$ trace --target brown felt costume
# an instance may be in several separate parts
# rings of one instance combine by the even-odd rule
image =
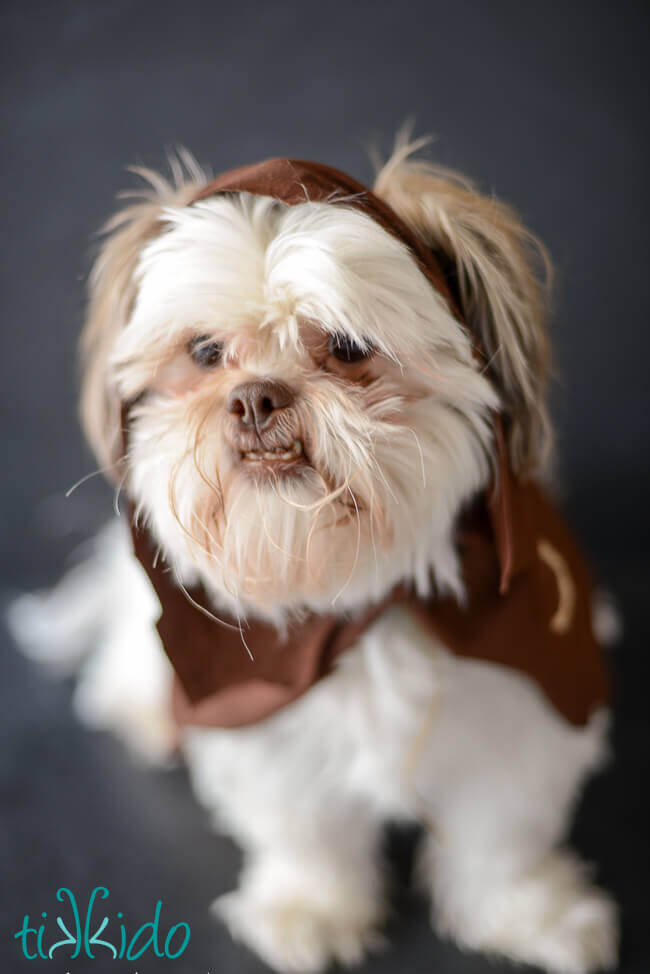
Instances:
[[[384,601],[355,616],[312,615],[292,625],[283,637],[269,624],[252,620],[242,624],[244,642],[236,620],[222,617],[219,624],[191,605],[164,563],[154,560],[154,547],[146,532],[133,528],[134,551],[149,576],[163,607],[157,629],[176,673],[174,704],[179,722],[218,727],[235,727],[258,722],[300,696],[331,670],[337,656],[349,649],[388,605],[405,604],[426,628],[453,653],[509,666],[530,676],[562,715],[574,724],[584,724],[595,708],[607,701],[607,683],[600,652],[591,629],[591,585],[587,570],[558,512],[535,484],[520,482],[510,470],[499,417],[495,418],[496,475],[494,484],[460,520],[456,536],[468,595],[464,607],[451,598],[419,599],[404,585],[391,592]],[[435,256],[385,203],[349,176],[321,164],[279,158],[223,174],[197,193],[192,203],[219,193],[247,192],[274,197],[287,206],[307,201],[342,203],[363,211],[408,247],[424,274],[459,316]],[[211,609],[206,593],[198,587],[190,593],[195,602]],[[128,410],[124,409],[124,436],[128,436]]]

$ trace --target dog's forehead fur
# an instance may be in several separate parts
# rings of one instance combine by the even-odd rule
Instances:
[[[165,210],[163,232],[143,249],[137,272],[138,291],[133,314],[115,349],[115,363],[126,364],[143,355],[150,358],[153,345],[160,356],[191,334],[207,334],[227,344],[237,339],[239,354],[245,347],[260,368],[272,367],[275,359],[301,349],[301,326],[307,323],[329,333],[344,333],[360,343],[371,342],[387,357],[401,364],[448,355],[470,363],[471,343],[461,324],[453,317],[444,297],[431,284],[404,243],[386,231],[372,217],[344,203],[302,203],[288,208],[272,199],[245,194],[212,197],[193,206]]]

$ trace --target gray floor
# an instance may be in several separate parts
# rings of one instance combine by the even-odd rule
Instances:
[[[441,0],[310,3],[135,0],[5,0],[0,5],[0,120],[5,133],[0,163],[4,200],[0,294],[0,409],[5,462],[0,483],[0,593],[54,582],[70,550],[110,514],[110,493],[95,479],[65,501],[64,490],[93,466],[76,427],[75,339],[82,316],[83,280],[91,234],[112,209],[114,194],[130,181],[122,166],[131,160],[160,165],[165,149],[182,142],[217,169],[279,153],[313,157],[370,178],[364,146],[374,139],[385,149],[401,120],[414,112],[419,130],[439,133],[432,153],[443,163],[457,166],[516,205],[549,245],[558,267],[553,333],[560,375],[553,398],[569,512],[602,580],[621,602],[627,635],[611,659],[618,683],[614,762],[590,786],[579,809],[575,842],[619,899],[623,913],[622,974],[646,974],[650,968],[648,925],[649,718],[647,706],[649,409],[648,394],[648,7],[642,3]],[[7,971],[144,974],[167,970],[185,974],[243,974],[264,969],[208,918],[207,905],[235,882],[240,857],[231,842],[214,835],[189,792],[182,769],[160,774],[136,767],[113,739],[81,730],[70,714],[70,687],[50,680],[16,653],[2,630],[3,667],[0,688],[0,967]],[[64,884],[84,899],[97,884],[110,889],[109,911],[130,917],[132,928],[149,920],[156,900],[163,900],[162,928],[186,919],[193,929],[190,947],[177,961],[68,961],[24,961],[12,936],[25,915],[55,914],[54,891]],[[512,969],[458,951],[429,932],[425,905],[408,884],[414,835],[392,832],[386,842],[394,879],[390,948],[362,969],[379,973],[476,974]]]

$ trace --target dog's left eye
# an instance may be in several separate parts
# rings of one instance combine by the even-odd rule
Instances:
[[[188,351],[193,360],[202,368],[208,369],[216,366],[221,359],[223,348],[222,343],[209,340],[211,336],[205,335],[193,337],[188,344]]]
[[[332,335],[329,341],[329,352],[338,360],[345,363],[355,363],[371,357],[374,353],[374,347],[369,343],[363,346],[360,345],[350,338],[343,334],[338,334]]]

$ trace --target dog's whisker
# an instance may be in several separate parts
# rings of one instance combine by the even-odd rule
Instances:
[[[155,550],[152,564],[154,569],[158,567],[159,560],[162,554],[162,548],[160,544],[158,544]]]
[[[122,466],[126,461],[124,457],[114,464],[98,468],[81,477],[70,487],[64,493],[65,498],[69,498],[78,488],[90,480],[97,476],[107,474],[112,472],[116,466]]]
[[[191,559],[197,568],[200,569],[200,564],[197,553],[194,548],[198,547],[208,558],[215,558],[214,553],[208,549],[204,548],[200,540],[196,536],[185,524],[179,514],[176,499],[176,484],[182,464],[188,459],[190,453],[186,453],[178,462],[172,470],[168,487],[168,501],[170,509],[175,520],[187,540],[192,543],[188,546],[188,552]],[[191,517],[196,518],[194,510]]]
[[[375,514],[374,510],[375,496],[374,488],[372,488],[370,493],[369,502],[369,530],[373,555],[375,571],[375,583],[379,584],[379,567],[375,535]]]
[[[415,431],[410,427],[403,427],[411,433],[415,441],[419,454],[421,467],[422,483],[423,488],[426,489],[427,482],[426,479],[426,472],[425,468],[424,455],[420,441]]]
[[[347,579],[342,588],[337,593],[332,600],[332,605],[334,605],[343,593],[350,583],[354,574],[358,560],[360,550],[361,534],[361,527],[359,511],[356,499],[354,493],[350,487],[348,487],[356,512],[357,524],[357,533],[355,557]]]
[[[502,343],[498,343],[494,351],[490,357],[485,362],[481,369],[481,374],[483,375],[488,373],[493,362],[498,357],[502,350]]]
[[[381,465],[377,463],[374,454],[372,458],[374,462],[373,468],[379,476],[396,506],[399,506],[399,501],[394,492],[391,486],[386,478]]]
[[[120,518],[121,514],[119,502],[120,495],[126,481],[128,474],[128,469],[125,465],[125,469],[123,474],[115,488],[113,496],[113,509],[116,516]]]
[[[271,535],[269,530],[263,505],[261,503],[261,496],[257,491],[258,511],[265,535],[273,548],[291,560],[304,561],[302,557],[283,548]],[[273,482],[270,489],[275,490],[276,486]]]
[[[252,654],[243,637],[241,625],[234,625],[221,619],[194,599],[188,591],[180,578],[176,574],[175,579],[176,583],[181,590],[188,602],[196,609],[212,621],[228,629],[239,632],[242,637],[243,643],[252,659]]]
[[[213,536],[208,526],[197,512],[193,512],[192,516],[202,529],[204,533],[204,538],[208,540],[203,546],[202,550],[212,558],[216,560],[216,556],[214,549],[218,551],[222,550],[221,546],[217,539]]]

